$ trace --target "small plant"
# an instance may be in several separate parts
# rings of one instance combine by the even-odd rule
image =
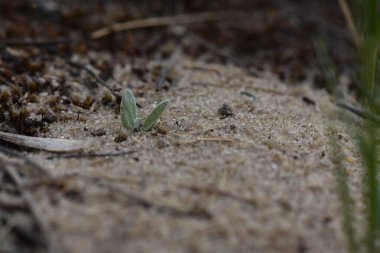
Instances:
[[[165,110],[169,102],[168,100],[160,102],[153,110],[141,124],[141,118],[138,117],[137,110],[136,101],[134,95],[129,89],[123,90],[120,108],[120,113],[121,119],[123,126],[127,129],[131,129],[139,131],[141,129],[144,131],[148,131],[153,128],[160,118],[162,114]]]

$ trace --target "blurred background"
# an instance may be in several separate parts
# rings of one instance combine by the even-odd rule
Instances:
[[[211,1],[193,0],[130,1],[114,0],[110,1],[100,0],[85,1],[3,0],[0,3],[0,43],[4,46],[5,42],[18,42],[28,40],[48,40],[67,39],[66,43],[38,46],[44,49],[44,53],[38,55],[45,58],[52,54],[84,54],[90,50],[105,50],[111,53],[131,58],[136,57],[163,59],[170,56],[174,50],[180,48],[183,54],[191,59],[212,62],[232,64],[254,71],[273,71],[281,80],[294,84],[312,80],[315,86],[324,87],[324,82],[315,67],[314,52],[312,40],[317,35],[323,36],[340,72],[349,73],[354,50],[337,2],[326,0],[315,1],[301,0],[228,0]],[[234,19],[227,18],[212,22],[195,23],[177,28],[170,26],[147,28],[115,33],[98,40],[91,40],[89,36],[91,32],[114,23],[147,18],[214,11],[219,10],[232,10],[241,13]],[[7,56],[2,52],[1,72],[8,68],[17,73],[27,71],[28,67],[19,62],[9,67],[9,61],[5,61]]]

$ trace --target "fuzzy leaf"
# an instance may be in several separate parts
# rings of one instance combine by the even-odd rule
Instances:
[[[133,129],[135,125],[135,123],[137,116],[136,100],[132,92],[128,89],[127,88],[124,92],[123,90],[120,108],[120,114],[122,123],[124,127],[125,128],[129,129]]]
[[[158,121],[164,111],[169,103],[169,101],[163,101],[159,103],[148,116],[145,120],[142,127],[143,130],[146,131],[150,130]]]

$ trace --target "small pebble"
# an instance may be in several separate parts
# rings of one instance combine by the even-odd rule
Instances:
[[[157,146],[159,149],[163,149],[170,146],[169,142],[168,141],[163,139],[159,139],[157,142]]]
[[[126,139],[127,141],[128,135],[124,133],[123,133],[121,134],[120,134],[113,140],[118,143],[125,141]]]
[[[91,134],[94,136],[101,136],[106,135],[106,133],[105,129],[101,128],[100,128],[98,129],[97,129],[93,131],[91,131]]]
[[[218,114],[223,117],[220,118],[225,118],[229,117],[233,115],[232,109],[229,105],[224,103],[218,110]]]
[[[161,126],[157,126],[157,128],[156,128],[158,133],[163,135],[167,134],[167,129]]]
[[[47,114],[46,114],[42,116],[42,121],[50,124],[51,123],[55,122],[57,119],[57,117],[53,114],[49,114],[51,113]]]
[[[36,127],[43,127],[44,125],[44,123],[40,121],[35,118],[28,118],[23,121],[23,126],[27,128]]]

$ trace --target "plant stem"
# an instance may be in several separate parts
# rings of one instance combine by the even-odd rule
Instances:
[[[364,47],[360,51],[361,63],[361,78],[362,84],[361,89],[363,104],[368,107],[371,112],[374,112],[374,108],[376,96],[375,82],[376,74],[376,69],[378,49],[377,42],[376,38],[372,38],[366,42]]]

